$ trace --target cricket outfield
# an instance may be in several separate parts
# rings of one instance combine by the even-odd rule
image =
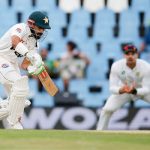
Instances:
[[[0,130],[0,150],[54,150],[140,150],[144,149],[145,150],[149,150],[150,148],[150,131],[101,131],[103,132],[97,131],[91,131],[93,130],[88,131],[58,130],[21,130],[23,131],[17,130]]]

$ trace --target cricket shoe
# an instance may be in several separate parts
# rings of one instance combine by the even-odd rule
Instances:
[[[19,122],[18,121],[15,125],[11,126],[10,126],[9,130],[10,129],[23,130],[23,127],[21,123]]]
[[[21,123],[21,117],[19,117],[18,120],[19,121],[14,124],[9,123],[9,122],[6,118],[5,121],[5,127],[6,129],[10,129],[23,130],[23,127]]]

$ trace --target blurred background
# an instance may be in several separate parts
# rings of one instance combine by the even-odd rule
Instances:
[[[109,96],[109,76],[110,68],[113,62],[123,57],[122,48],[125,44],[132,43],[139,49],[140,58],[150,62],[150,37],[150,30],[150,0],[0,0],[0,37],[14,24],[27,21],[28,17],[32,12],[37,10],[44,11],[49,17],[51,29],[44,40],[40,42],[40,47],[39,52],[43,58],[47,69],[50,75],[59,88],[59,93],[54,97],[50,97],[42,87],[38,79],[30,77],[29,83],[30,85],[30,94],[29,98],[33,104],[27,109],[23,119],[23,124],[25,128],[50,129],[95,129],[100,110]],[[150,129],[150,119],[148,115],[150,112],[149,107],[150,105],[140,100],[125,105],[122,109],[118,110],[112,117],[110,122],[109,129]],[[2,98],[6,97],[4,90],[0,86],[0,93]],[[4,121],[0,126],[5,126]],[[22,71],[23,74],[27,72]]]

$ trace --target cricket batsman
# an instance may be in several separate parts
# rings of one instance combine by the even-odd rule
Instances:
[[[0,38],[0,82],[6,89],[8,93],[8,97],[9,101],[8,103],[5,103],[4,108],[2,104],[0,107],[0,120],[6,118],[7,121],[10,129],[23,129],[23,128],[20,122],[20,118],[23,114],[25,105],[29,105],[29,102],[26,102],[27,97],[29,92],[28,81],[28,77],[26,76],[22,76],[20,73],[18,61],[19,56],[20,57],[25,57],[21,66],[23,69],[27,69],[30,74],[34,75],[38,75],[43,69],[44,68],[41,56],[37,53],[37,49],[39,48],[39,40],[44,37],[47,30],[48,29],[50,29],[49,20],[49,19],[45,13],[40,11],[36,11],[31,14],[30,15],[27,21],[27,23],[20,23],[13,26]]]
[[[114,63],[111,68],[110,79],[110,90],[112,94],[108,99],[101,111],[100,118],[97,125],[97,130],[106,130],[108,126],[109,120],[112,114],[126,103],[132,100],[133,101],[140,99],[141,99],[147,102],[150,102],[150,65],[146,61],[139,59],[138,60],[138,55],[137,48],[133,45],[127,45],[123,48],[124,54],[124,58]]]

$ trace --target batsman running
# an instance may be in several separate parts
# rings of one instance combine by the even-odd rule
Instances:
[[[27,21],[27,23],[20,23],[13,26],[0,38],[0,83],[6,88],[8,93],[9,99],[7,102],[5,100],[1,101],[0,112],[0,120],[6,118],[7,121],[10,129],[23,129],[23,128],[20,122],[20,118],[22,115],[24,111],[24,107],[30,104],[30,102],[26,100],[29,92],[28,81],[28,77],[26,76],[21,76],[19,68],[18,59],[20,57],[24,57],[23,64],[22,62],[22,67],[23,69],[27,69],[30,74],[39,76],[38,75],[46,68],[44,68],[41,56],[37,53],[37,50],[39,46],[39,39],[44,38],[45,34],[50,27],[49,23],[49,19],[45,13],[40,11],[36,11],[31,14],[30,15]],[[3,106],[3,101],[5,101],[4,104]]]
[[[134,45],[126,45],[123,50],[124,52],[124,56],[125,58],[118,61],[113,64],[111,68],[110,79],[110,90],[112,94],[108,99],[104,107],[102,108],[99,121],[97,125],[97,130],[106,130],[108,126],[109,120],[111,116],[116,110],[120,108],[126,103],[132,100],[134,101],[140,99],[150,103],[150,64],[143,60],[137,59],[138,58],[138,54],[137,49]]]

